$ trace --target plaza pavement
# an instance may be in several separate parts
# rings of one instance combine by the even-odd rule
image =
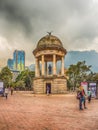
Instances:
[[[29,92],[30,93],[20,92],[13,93],[15,94],[11,96],[10,93],[7,100],[6,101],[5,97],[0,97],[0,130],[98,130],[98,100],[93,99],[91,103],[89,104],[88,102],[87,105],[88,109],[81,111],[78,108],[78,101],[76,98],[75,94],[57,95],[52,95],[48,96],[44,95],[35,95],[35,96]]]

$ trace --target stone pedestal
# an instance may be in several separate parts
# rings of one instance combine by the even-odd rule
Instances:
[[[61,76],[60,77],[54,76],[56,77],[51,76],[49,77],[35,78],[33,83],[34,89],[34,93],[39,94],[46,94],[47,92],[47,84],[49,84],[51,88],[50,93],[53,94],[62,94],[66,93],[67,89],[67,82],[65,77]]]

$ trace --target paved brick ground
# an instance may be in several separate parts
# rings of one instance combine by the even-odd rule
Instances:
[[[29,94],[21,93],[17,92],[19,93],[14,93],[13,97],[12,95],[11,97],[10,94],[7,100],[3,97],[0,97],[0,130],[98,130],[98,100],[91,100],[93,101],[89,104],[88,102],[87,105],[88,109],[81,111],[79,111],[78,106],[78,100],[76,100],[76,98],[74,94],[60,95],[52,95],[48,96],[44,95],[39,95],[33,96],[33,94]]]

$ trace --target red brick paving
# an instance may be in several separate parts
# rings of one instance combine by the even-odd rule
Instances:
[[[3,97],[0,97],[0,130],[98,130],[98,100],[93,99],[91,103],[89,104],[88,102],[87,105],[88,109],[81,111],[79,111],[78,106],[78,101],[73,93],[71,96],[70,94],[64,95],[52,95],[48,96],[44,95],[38,95],[34,96],[33,94],[28,94],[22,93],[16,92],[18,93],[14,93],[14,95],[10,96],[10,94],[7,100]]]

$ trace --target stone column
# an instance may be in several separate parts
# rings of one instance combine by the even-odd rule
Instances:
[[[39,65],[38,58],[35,58],[35,77],[38,77],[39,75]]]
[[[45,74],[47,77],[47,60],[45,63]]]
[[[42,55],[42,75],[43,77],[45,72],[44,61],[44,55]]]
[[[62,64],[61,67],[61,75],[64,75],[64,56],[62,56],[61,63]]]
[[[56,55],[54,53],[53,58],[53,75],[56,75]]]
[[[38,76],[41,76],[40,69],[40,60],[38,60]]]

